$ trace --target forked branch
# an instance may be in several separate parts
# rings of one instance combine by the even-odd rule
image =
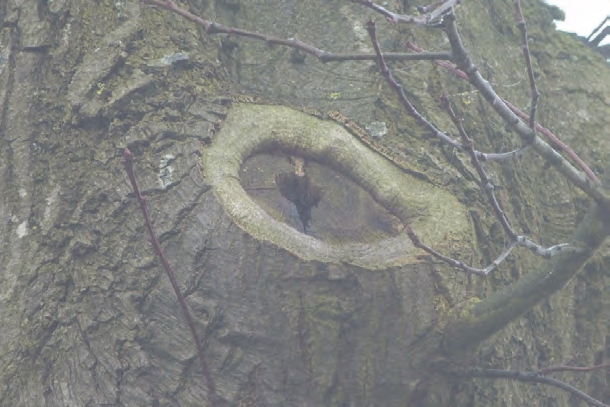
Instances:
[[[443,141],[453,146],[459,145],[460,150],[464,151],[470,155],[471,161],[477,172],[480,184],[495,215],[507,236],[509,241],[502,253],[489,265],[482,269],[478,269],[442,254],[422,242],[410,226],[406,228],[408,235],[414,245],[453,267],[469,273],[485,276],[496,269],[515,247],[522,246],[543,257],[548,258],[570,246],[566,243],[558,244],[549,248],[545,248],[533,242],[525,236],[517,234],[510,224],[495,195],[494,185],[484,169],[482,162],[485,157],[475,150],[473,141],[466,133],[459,119],[454,112],[446,95],[441,96],[442,104],[456,126],[463,142],[459,144],[438,129],[421,115],[409,100],[403,90],[401,85],[397,83],[386,63],[378,42],[376,34],[376,23],[370,19],[367,23],[367,28],[377,59],[381,74],[396,94],[408,115],[415,119],[417,123],[439,137]],[[535,90],[535,82],[531,87]],[[531,122],[532,128],[536,122]]]

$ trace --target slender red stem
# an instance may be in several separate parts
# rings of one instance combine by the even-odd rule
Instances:
[[[216,391],[215,384],[207,363],[203,346],[196,329],[194,321],[179,287],[174,273],[161,247],[151,222],[145,199],[141,193],[137,183],[133,167],[133,154],[129,149],[125,148],[122,161],[124,165],[136,198],[138,202],[148,230],[151,244],[161,261],[180,305],[184,319],[189,327],[198,355],[208,391],[208,399],[211,406],[216,406]]]

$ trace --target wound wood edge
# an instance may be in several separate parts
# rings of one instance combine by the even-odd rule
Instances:
[[[341,126],[368,146],[406,172],[432,183],[437,184],[426,175],[421,172],[416,170],[409,162],[397,154],[389,148],[384,146],[373,139],[366,130],[361,127],[358,123],[344,115],[337,110],[330,110],[325,113],[313,108],[301,106],[294,108],[310,115],[322,119],[328,118]],[[276,105],[273,103],[264,102],[254,95],[241,95],[231,95],[230,100],[235,103],[255,103],[269,105]]]
[[[342,126],[372,149],[393,163],[401,169],[410,174],[426,180],[427,182],[432,182],[426,175],[415,170],[408,162],[393,151],[377,142],[370,136],[368,132],[359,125],[353,120],[345,116],[337,110],[330,110],[327,114],[329,118]]]
[[[252,200],[240,183],[239,170],[244,160],[253,155],[278,148],[323,163],[350,177],[370,194],[373,198],[405,223],[410,223],[424,242],[430,242],[437,248],[462,246],[471,239],[466,209],[450,193],[407,174],[362,143],[342,126],[287,107],[246,103],[235,103],[229,113],[223,126],[203,156],[204,175],[227,214],[239,227],[257,239],[269,242],[290,252],[302,259],[334,263],[346,263],[372,270],[377,270],[420,262],[417,258],[421,251],[415,248],[405,234],[372,243],[329,244],[302,233],[284,223],[274,219]]]

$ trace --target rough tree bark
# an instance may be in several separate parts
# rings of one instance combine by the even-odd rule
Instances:
[[[426,360],[430,337],[443,338],[439,320],[521,279],[544,262],[520,249],[484,281],[415,256],[388,266],[300,258],[239,228],[229,217],[211,188],[201,162],[232,113],[227,94],[256,94],[277,104],[337,110],[364,125],[383,121],[389,130],[380,140],[414,164],[415,182],[427,183],[442,203],[455,202],[457,234],[430,243],[465,261],[483,265],[502,250],[503,236],[472,177],[467,158],[432,140],[406,116],[371,62],[321,63],[288,50],[223,36],[209,37],[181,18],[131,1],[110,2],[9,0],[0,4],[0,186],[1,250],[0,297],[0,406],[206,406],[206,388],[191,339],[170,286],[148,242],[144,226],[119,159],[126,145],[136,154],[135,166],[164,248],[174,268],[205,343],[208,361],[223,405],[293,406],[520,405],[573,405],[566,394],[548,388],[503,382],[461,381],[443,376],[437,359]],[[477,348],[453,355],[457,364],[531,370],[570,360],[582,366],[607,361],[610,348],[608,251],[607,247],[559,292],[546,299]],[[608,171],[610,71],[602,59],[569,36],[554,31],[552,10],[537,0],[524,4],[541,98],[538,120],[563,138],[599,175]],[[343,0],[191,1],[191,10],[226,24],[306,41],[333,52],[372,52],[363,25],[370,12]],[[490,165],[504,208],[518,229],[545,245],[568,241],[591,202],[554,171],[529,154],[513,162]],[[529,90],[510,1],[471,0],[458,7],[460,27],[477,64],[503,97],[524,108],[529,101]],[[453,131],[449,119],[438,108],[437,96],[444,90],[454,99],[479,150],[508,151],[520,143],[470,87],[429,62],[394,63],[392,69],[422,114],[446,131]],[[313,230],[334,244],[369,243],[396,233],[393,216],[341,171],[313,163],[311,171],[325,189],[325,198],[312,217]],[[388,27],[379,22],[384,49],[401,52],[407,38],[433,51],[447,50],[442,33],[430,30]],[[289,168],[284,157],[257,157],[242,170],[242,183],[253,188],[273,186],[273,175]],[[251,190],[251,195],[277,219],[299,227],[276,190]],[[609,400],[603,374],[557,376],[598,398]],[[425,199],[404,216],[421,217],[429,209]],[[421,235],[434,237],[434,222],[422,222]],[[389,1],[389,9],[406,2]]]

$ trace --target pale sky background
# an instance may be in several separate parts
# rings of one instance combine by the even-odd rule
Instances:
[[[574,32],[587,38],[595,28],[603,21],[606,16],[610,16],[610,0],[546,0],[547,4],[552,4],[562,9],[566,15],[565,21],[556,21],[557,28],[564,31]],[[610,43],[610,35],[601,43]],[[610,26],[610,21],[605,24]]]

